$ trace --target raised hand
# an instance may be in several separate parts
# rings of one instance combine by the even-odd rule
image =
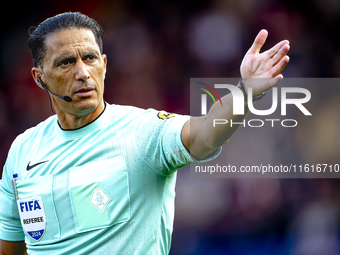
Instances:
[[[278,43],[273,47],[265,52],[259,53],[266,40],[268,33],[267,31],[263,29],[258,34],[255,39],[253,44],[247,52],[242,61],[240,69],[241,75],[243,79],[243,83],[246,89],[252,87],[253,91],[253,95],[261,93],[268,90],[272,87],[276,85],[281,81],[283,77],[280,73],[285,67],[289,61],[289,57],[286,55],[290,48],[288,40],[284,40]],[[248,79],[250,78],[266,78],[264,79]]]

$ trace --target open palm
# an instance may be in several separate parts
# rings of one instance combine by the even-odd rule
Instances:
[[[267,31],[263,29],[258,34],[255,39],[253,44],[248,51],[242,61],[240,69],[242,80],[243,78],[243,83],[246,89],[252,86],[253,94],[259,94],[270,89],[272,87],[276,85],[281,81],[283,77],[280,73],[285,67],[289,61],[289,57],[286,55],[290,48],[288,40],[284,40],[278,43],[273,47],[265,52],[259,53],[266,40],[268,33]],[[253,78],[264,78],[262,79],[251,79]]]

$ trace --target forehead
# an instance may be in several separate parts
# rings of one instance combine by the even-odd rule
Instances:
[[[50,55],[49,57],[62,54],[67,54],[74,53],[79,50],[90,50],[88,49],[100,51],[99,47],[95,39],[95,37],[92,31],[88,29],[79,29],[75,28],[73,29],[67,29],[56,32],[49,35],[45,38],[46,55]]]

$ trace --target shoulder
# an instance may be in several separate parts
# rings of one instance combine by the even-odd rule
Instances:
[[[153,109],[144,109],[137,107],[133,106],[121,105],[108,105],[107,107],[110,125],[120,126],[135,125],[140,125],[146,122],[152,122],[156,120],[160,120],[159,113],[161,112],[165,114],[166,114],[166,112]],[[162,117],[163,119],[163,115],[161,115]]]
[[[181,129],[183,125],[189,118],[189,116],[165,112],[167,111],[152,109],[154,108],[144,109],[132,106],[118,105],[108,105],[107,107],[109,118],[109,123],[110,127],[115,129],[116,131],[121,130],[132,130],[138,134],[148,135],[148,133],[160,132],[170,126],[172,128]]]
[[[18,146],[22,146],[29,143],[33,142],[40,137],[47,133],[51,133],[55,130],[55,126],[54,126],[57,119],[56,115],[53,115],[44,121],[39,123],[39,124],[24,131],[23,133],[19,134],[13,142],[11,148]]]
[[[173,113],[169,113],[163,110],[159,110],[151,108],[145,109],[139,108],[139,107],[124,105],[108,105],[108,109],[110,113],[110,115],[115,117],[117,119],[125,119],[146,118],[152,118],[156,120],[164,120],[172,118],[178,116],[183,116],[178,114]]]

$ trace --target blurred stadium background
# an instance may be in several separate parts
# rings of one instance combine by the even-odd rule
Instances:
[[[1,15],[0,66],[0,165],[4,164],[9,147],[17,135],[51,115],[48,96],[35,85],[30,73],[32,62],[27,45],[28,31],[31,26],[36,26],[46,18],[65,11],[79,11],[90,16],[99,22],[105,30],[104,52],[108,57],[105,98],[110,103],[134,105],[144,108],[150,107],[189,115],[189,77],[239,77],[239,67],[242,59],[260,28],[269,30],[269,37],[263,49],[267,49],[280,40],[287,39],[291,42],[290,62],[283,73],[285,77],[340,77],[340,38],[338,29],[340,24],[340,2],[336,0],[212,0],[165,1],[151,0],[147,1],[129,0],[111,1],[107,0],[47,1],[38,1],[6,2]],[[340,254],[339,208],[340,188],[338,179],[196,179],[189,177],[189,167],[178,172],[176,211],[171,255],[227,254],[236,255],[327,255]],[[320,164],[322,160],[339,164],[340,142],[338,132],[340,103],[338,99],[340,90],[337,86],[313,88],[312,96],[317,98],[312,108],[314,124],[306,124],[303,132],[270,137],[270,142],[278,154],[284,154],[283,160],[312,161]],[[288,138],[294,149],[284,146]],[[266,149],[259,147],[257,151],[266,154]],[[306,147],[306,141],[313,141],[312,145]],[[246,157],[258,157],[257,152]]]

